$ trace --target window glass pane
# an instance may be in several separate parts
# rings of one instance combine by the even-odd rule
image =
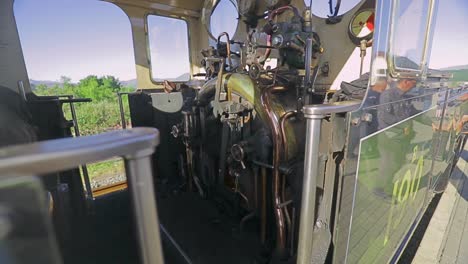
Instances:
[[[85,0],[81,1],[67,0],[15,0],[15,15],[25,61],[29,76],[32,90],[38,96],[72,95],[77,98],[90,98],[93,102],[74,104],[81,135],[86,136],[122,128],[116,92],[133,92],[136,87],[136,75],[131,26],[127,15],[116,5],[101,1]],[[86,165],[92,189],[126,181],[125,172],[122,161],[111,160]],[[71,110],[68,104],[63,104],[64,119],[72,120]],[[127,100],[123,100],[127,127],[131,127]]]
[[[190,79],[190,66],[188,42],[187,24],[184,20],[160,16],[150,15],[148,18],[148,27],[151,67],[152,76],[154,81],[161,82],[164,80],[177,81],[186,81]]]
[[[213,11],[210,22],[211,31],[214,37],[218,37],[222,32],[227,32],[231,38],[232,38],[235,33],[237,27],[238,21],[238,15],[236,7],[228,0],[221,0]]]
[[[450,70],[448,71],[461,70],[465,70],[467,74],[465,79],[463,81],[468,81],[468,49],[464,48],[460,48],[461,43],[468,43],[468,29],[465,22],[468,21],[468,1],[449,0],[446,4],[445,0],[439,6],[437,12],[437,17],[433,42],[429,66],[433,69]]]
[[[394,56],[394,63],[396,68],[402,69],[419,70],[423,58],[428,16],[429,0],[415,0],[411,1],[405,0],[401,0],[396,3],[396,7],[394,26],[393,30],[392,53]]]
[[[82,79],[90,75],[103,76],[111,75],[122,81],[135,81],[136,75],[131,27],[128,17],[120,8],[113,4],[101,1],[46,0],[42,1],[32,0],[15,0],[15,16],[29,78],[34,80],[33,85],[39,81],[43,84],[53,84],[58,83],[61,87],[62,76],[69,78],[71,83],[77,83]]]

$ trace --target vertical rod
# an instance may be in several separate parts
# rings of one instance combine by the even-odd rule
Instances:
[[[121,122],[122,124],[122,128],[125,129],[126,129],[126,122],[125,117],[123,104],[122,97],[123,94],[121,93],[117,93],[119,106]]]
[[[306,143],[304,165],[304,173],[301,208],[300,215],[299,238],[297,264],[310,264],[312,259],[313,234],[315,223],[315,205],[318,168],[319,148],[322,115],[307,116]]]
[[[360,56],[361,60],[360,65],[360,73],[359,77],[361,77],[363,73],[364,61],[364,60],[366,56],[367,44],[368,44],[367,40],[362,40],[360,43]]]
[[[163,260],[157,211],[154,187],[152,175],[151,154],[142,152],[137,153],[133,156],[125,157],[125,166],[132,203],[135,215],[140,247],[142,264],[163,264]]]
[[[307,94],[307,89],[309,89],[312,82],[312,78],[311,80],[312,75],[311,71],[312,61],[312,54],[313,42],[311,37],[310,37],[306,39],[305,58],[305,77],[304,88],[306,91]]]
[[[86,198],[88,199],[92,199],[93,197],[92,192],[92,188],[90,183],[88,170],[86,165],[81,166],[81,167],[83,174],[84,183],[86,188]],[[72,98],[73,100],[73,96],[72,95],[67,97],[70,99],[70,102],[69,104],[72,117],[74,130],[75,134],[75,138],[80,136],[80,132],[79,128],[78,121],[75,109],[74,104],[71,100]]]
[[[19,80],[21,81],[18,81],[18,86],[19,92],[25,102],[27,102],[28,101],[26,93],[24,86],[24,85],[23,81]]]

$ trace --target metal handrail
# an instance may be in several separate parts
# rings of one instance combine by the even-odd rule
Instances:
[[[58,95],[57,97],[62,98],[60,97],[67,98],[69,101],[69,105],[72,118],[74,131],[75,133],[75,137],[79,137],[81,136],[77,117],[74,102],[73,103],[74,96],[72,95]],[[90,206],[89,201],[93,199],[93,194],[91,184],[87,167],[84,163],[81,167],[83,175],[83,178],[86,190],[86,196],[88,203],[88,207]]]
[[[121,121],[122,129],[126,129],[127,127],[126,123],[125,114],[122,98],[123,95],[127,95],[127,96],[133,93],[134,92],[118,92],[117,94],[119,106],[119,110]]]
[[[87,163],[95,162],[118,156],[124,159],[126,172],[132,201],[135,212],[142,260],[146,264],[155,264],[163,263],[158,220],[152,172],[151,157],[160,140],[158,130],[151,128],[137,128],[110,132],[98,135],[52,140],[29,144],[14,146],[0,149],[0,180],[15,176],[28,175],[40,175],[74,168]]]
[[[346,101],[328,104],[312,105],[304,106],[303,110],[304,116],[307,120],[306,133],[306,140],[304,164],[304,172],[300,221],[299,232],[298,251],[297,264],[307,264],[311,263],[313,250],[313,238],[315,223],[315,203],[317,179],[319,171],[319,146],[321,134],[321,122],[326,116],[335,113],[341,113],[350,112],[358,109],[361,103],[360,101]]]

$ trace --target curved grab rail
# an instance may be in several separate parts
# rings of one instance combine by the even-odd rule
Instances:
[[[151,128],[137,128],[129,130],[123,130],[105,133],[98,135],[45,141],[36,143],[14,146],[0,149],[0,179],[9,178],[13,175],[40,175],[75,168],[81,165],[118,156],[124,159],[127,178],[132,201],[135,212],[142,261],[146,264],[163,263],[158,220],[152,172],[151,157],[160,140],[158,130]]]

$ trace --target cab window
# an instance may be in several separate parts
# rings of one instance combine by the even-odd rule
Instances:
[[[26,0],[15,0],[14,10],[23,53],[32,91],[39,96],[47,96],[70,95],[76,98],[89,98],[93,101],[73,104],[77,119],[74,121],[69,103],[63,103],[62,108],[65,119],[71,121],[74,126],[78,126],[81,137],[123,128],[116,92],[133,92],[136,87],[136,75],[131,26],[127,15],[116,5],[102,1]],[[122,185],[126,180],[124,165],[121,159],[111,159],[82,167],[83,178],[88,177],[95,196],[102,192],[110,185]],[[130,128],[129,111],[126,109],[124,117],[126,125]],[[128,110],[128,103],[124,100],[124,107]],[[71,129],[75,136],[78,130]],[[52,113],[50,109],[46,113]]]
[[[188,32],[187,23],[183,20],[175,18],[152,15],[147,16],[148,30],[148,34],[151,70],[153,81],[157,82],[161,82],[165,80],[174,81],[188,81],[190,78],[190,65],[188,41]]]
[[[238,23],[237,10],[235,6],[233,5],[231,1],[225,0],[221,0],[216,6],[211,16],[210,24],[211,28],[211,32],[214,37],[218,37],[222,32],[227,32],[231,38],[234,36]]]
[[[411,1],[403,0],[395,1],[393,18],[394,16],[391,47],[392,61],[395,71],[408,71],[412,72],[421,70],[422,65],[426,48],[426,37],[428,29],[428,24],[430,0],[415,0]]]

